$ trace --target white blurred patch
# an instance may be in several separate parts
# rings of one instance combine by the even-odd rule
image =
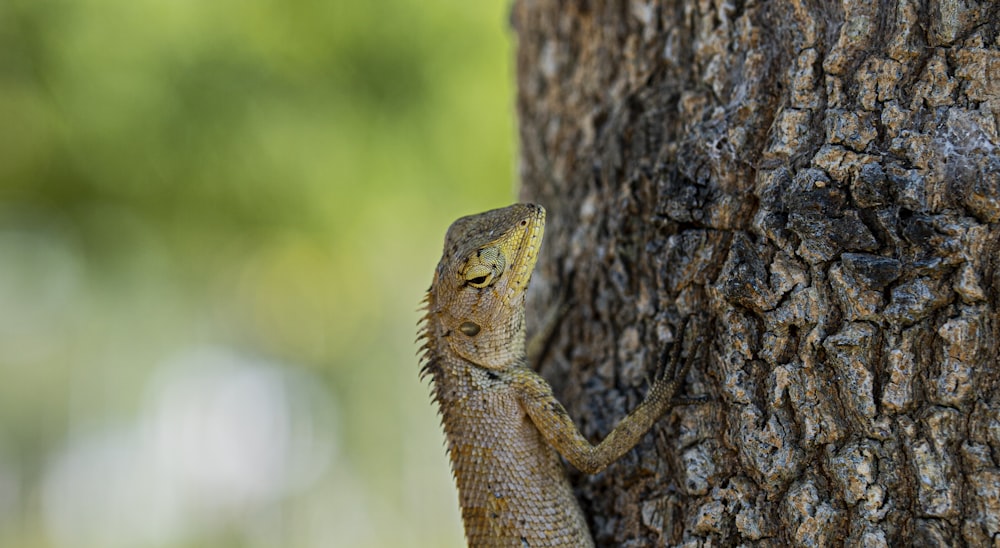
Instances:
[[[127,546],[160,545],[197,537],[200,529],[216,529],[222,522],[249,533],[259,528],[253,518],[320,479],[329,466],[336,436],[330,403],[315,379],[264,361],[245,358],[223,349],[199,349],[166,364],[154,379],[137,424],[77,436],[50,466],[44,482],[43,505],[48,527],[57,546]]]

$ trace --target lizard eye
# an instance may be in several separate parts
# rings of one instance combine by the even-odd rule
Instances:
[[[506,260],[500,249],[496,247],[488,247],[477,250],[467,261],[463,274],[465,284],[477,288],[483,288],[493,284],[504,271],[506,266]]]
[[[484,265],[476,265],[465,271],[465,285],[470,285],[478,289],[490,285],[493,281],[495,277],[492,270],[488,267]]]
[[[466,284],[478,288],[482,288],[488,286],[493,280],[494,276],[491,269],[484,265],[474,265],[465,272],[465,280]]]

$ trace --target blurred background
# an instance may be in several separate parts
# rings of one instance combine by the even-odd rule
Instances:
[[[463,539],[441,431],[415,356],[416,311],[440,255],[445,229],[458,216],[508,204],[515,198],[512,43],[507,2],[447,0],[1,0],[0,5],[0,547],[461,546]]]

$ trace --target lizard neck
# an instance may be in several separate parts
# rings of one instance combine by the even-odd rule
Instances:
[[[452,327],[466,316],[462,310],[454,311],[439,306],[432,287],[425,299],[425,314],[421,321],[421,327],[418,341],[423,340],[422,351],[422,375],[433,373],[436,368],[447,367],[453,369],[472,367],[498,372],[502,372],[525,362],[526,350],[525,342],[526,334],[523,295],[520,303],[507,313],[494,316],[491,322],[483,324],[475,346],[471,346],[468,336]]]
[[[485,366],[470,360],[456,352],[446,344],[430,345],[424,350],[422,361],[421,377],[428,375],[432,376],[435,384],[445,383],[451,385],[460,376],[476,375],[480,374],[494,377],[509,371],[526,363],[523,341],[512,353],[511,358],[501,366]]]

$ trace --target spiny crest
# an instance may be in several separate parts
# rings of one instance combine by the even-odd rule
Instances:
[[[419,378],[422,382],[429,374],[434,380],[440,372],[440,368],[433,344],[432,323],[430,316],[433,303],[433,298],[430,288],[423,300],[420,308],[425,312],[418,321],[418,334],[416,342],[423,341],[418,350],[420,367]],[[444,418],[440,384],[436,382],[431,382],[431,401],[437,408],[442,427],[447,427]],[[451,452],[450,444],[445,441],[445,451],[447,455]]]
[[[434,360],[434,355],[432,325],[430,315],[433,302],[433,297],[430,289],[428,289],[419,309],[425,312],[418,321],[418,334],[415,342],[423,342],[418,348],[419,363],[421,364],[419,376],[421,381],[429,374],[433,373],[436,366],[436,360]]]

